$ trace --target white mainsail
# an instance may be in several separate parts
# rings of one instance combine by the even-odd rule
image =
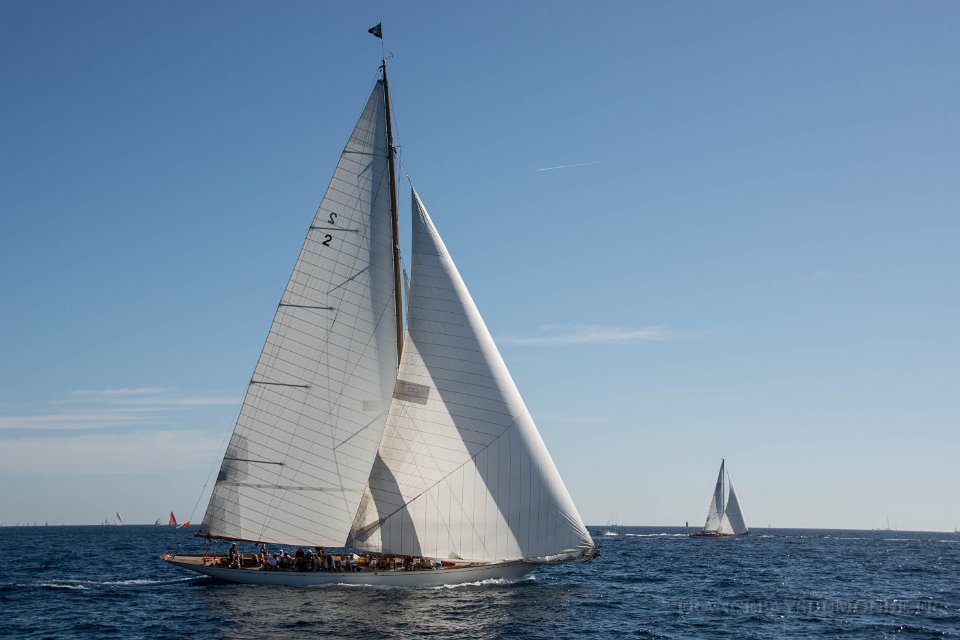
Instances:
[[[396,379],[397,347],[395,328],[390,193],[383,80],[377,83],[342,154],[333,177],[314,218],[284,292],[253,375],[203,521],[201,532],[212,537],[306,545],[343,546],[354,520],[380,441]]]
[[[581,554],[594,546],[526,407],[460,275],[418,195],[413,193],[412,283],[409,292],[407,330],[396,389],[384,436],[350,540],[350,546],[374,551],[478,560],[550,558]]]

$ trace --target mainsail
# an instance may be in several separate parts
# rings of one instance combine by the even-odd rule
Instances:
[[[202,524],[201,534],[222,538],[321,546],[342,546],[353,523],[379,445],[395,384],[397,365],[390,196],[383,81],[378,81],[344,150],[330,184],[311,225],[281,300],[247,391]]]
[[[418,195],[413,192],[412,282],[408,299],[407,330],[394,397],[383,439],[348,544],[371,551],[480,560],[548,558],[580,554],[594,546],[526,407],[460,275]]]

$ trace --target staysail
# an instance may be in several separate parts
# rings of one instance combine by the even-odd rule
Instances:
[[[390,199],[383,82],[378,81],[340,158],[337,168],[311,225],[281,299],[248,389],[201,527],[201,534],[212,537],[321,546],[342,546],[350,530],[379,445],[395,384],[397,364]]]
[[[526,407],[460,275],[418,195],[413,193],[412,282],[408,299],[407,331],[393,401],[383,438],[349,541],[350,546],[371,551],[480,560],[549,558],[580,554],[594,546]]]
[[[178,524],[173,512],[171,510],[168,523],[169,526],[177,526],[177,523]]]

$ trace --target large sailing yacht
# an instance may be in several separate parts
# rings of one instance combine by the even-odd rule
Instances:
[[[309,565],[325,567],[329,555],[349,571],[279,570],[255,555],[163,555],[171,564],[226,580],[249,583],[301,585],[340,583],[427,586],[523,576],[542,564],[593,556],[595,547],[489,332],[418,193],[412,190],[412,264],[405,322],[403,313],[394,158],[386,62],[381,62],[380,73],[310,226],[254,371],[198,535],[216,540],[299,547],[325,561]]]

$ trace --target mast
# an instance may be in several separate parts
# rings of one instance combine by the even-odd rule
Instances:
[[[389,98],[386,61],[382,59],[381,69],[383,77],[385,108],[389,171],[389,177],[394,255],[395,303],[398,367],[401,358],[403,342],[403,329],[401,283],[400,252],[397,195],[395,176],[395,152],[392,135],[392,124]]]

